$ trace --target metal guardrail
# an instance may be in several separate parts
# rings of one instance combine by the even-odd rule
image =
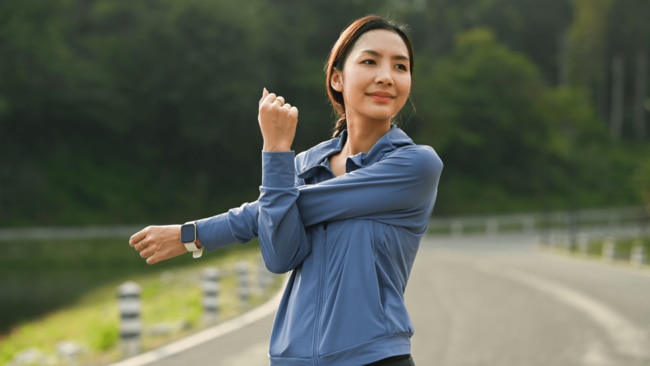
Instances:
[[[110,226],[56,227],[38,227],[16,228],[0,228],[0,241],[19,240],[65,239],[88,239],[111,238],[123,238],[128,239],[131,235],[145,227],[147,225],[125,225],[115,226]]]
[[[610,209],[586,209],[582,210],[498,215],[447,217],[433,217],[428,228],[429,235],[448,235],[452,236],[475,235],[482,235],[493,236],[505,233],[538,233],[542,235],[551,231],[565,231],[571,233],[577,233],[584,230],[610,232],[635,232],[639,235],[650,234],[650,217],[643,207],[626,207]]]
[[[624,207],[622,208],[592,209],[499,215],[440,217],[434,215],[429,225],[428,233],[434,235],[449,235],[453,236],[470,235],[485,235],[492,236],[504,233],[524,232],[529,233],[541,233],[551,230],[563,230],[571,232],[577,232],[581,230],[608,230],[615,231],[623,229],[627,231],[632,229],[644,233],[650,233],[650,215],[641,207]],[[4,228],[0,228],[0,241],[38,239],[72,239],[127,238],[147,225],[121,225],[119,226],[56,227]]]

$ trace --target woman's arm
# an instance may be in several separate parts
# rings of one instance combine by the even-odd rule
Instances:
[[[443,164],[431,147],[412,145],[398,149],[377,163],[317,184],[294,187],[293,153],[263,153],[263,182],[260,189],[258,226],[260,243],[267,267],[274,272],[282,272],[296,268],[312,250],[304,228],[321,223],[352,218],[366,218],[408,228],[413,231],[421,231],[426,226],[436,197],[438,183]]]
[[[262,152],[262,184],[260,188],[258,226],[261,251],[267,267],[271,272],[282,273],[297,267],[311,251],[311,244],[307,237],[306,231],[301,219],[296,202],[299,196],[299,192],[295,185],[295,180],[293,152]]]
[[[374,164],[313,185],[298,186],[300,197],[297,202],[303,223],[306,227],[324,222],[354,218],[367,218],[386,222],[391,224],[408,227],[412,224],[413,214],[428,214],[427,209],[436,198],[437,188],[443,166],[442,162],[431,147],[420,145],[409,145],[397,149]],[[408,220],[400,223],[401,218]]]
[[[211,251],[237,242],[244,243],[260,235],[261,250],[269,267],[280,272],[296,267],[311,250],[303,228],[321,223],[352,218],[367,218],[417,230],[424,220],[428,220],[429,206],[433,204],[442,167],[442,163],[430,147],[412,146],[401,150],[372,165],[317,184],[295,187],[293,180],[295,176],[293,153],[262,153],[265,166],[260,198],[265,202],[265,213],[260,221],[260,201],[245,203],[224,213],[196,221],[199,241],[205,249]],[[149,250],[140,252],[143,258],[155,257],[147,262],[154,263],[187,253],[180,240],[180,225],[150,226],[135,234],[130,242],[133,247],[146,237]],[[281,171],[282,178],[272,177]],[[262,233],[258,233],[258,227],[263,227]]]

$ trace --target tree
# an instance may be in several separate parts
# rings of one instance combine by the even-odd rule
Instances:
[[[441,191],[448,189],[442,197],[443,205],[447,197],[458,207],[461,200],[467,205],[476,200],[482,200],[484,209],[494,211],[496,205],[508,201],[507,196],[518,197],[539,193],[538,180],[544,178],[537,168],[542,157],[542,142],[548,134],[540,112],[540,101],[545,91],[545,86],[535,66],[524,56],[497,43],[492,32],[486,29],[475,29],[459,34],[454,52],[431,67],[418,73],[416,77],[417,83],[413,92],[418,114],[429,123],[419,123],[418,140],[433,144],[439,151],[446,166]],[[458,187],[456,194],[450,195],[451,187]]]

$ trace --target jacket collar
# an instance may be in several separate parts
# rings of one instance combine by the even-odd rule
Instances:
[[[360,153],[348,158],[346,164],[346,171],[349,172],[372,164],[380,160],[383,156],[401,146],[410,145],[414,144],[411,138],[402,130],[395,126],[391,126],[391,129],[379,139],[367,153]],[[347,130],[344,130],[340,135],[332,139],[319,144],[307,151],[300,167],[298,177],[304,179],[313,175],[318,168],[328,166],[328,158],[336,153],[341,151],[347,138]]]

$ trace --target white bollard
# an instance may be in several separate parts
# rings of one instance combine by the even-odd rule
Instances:
[[[217,268],[206,268],[203,272],[203,279],[202,284],[203,296],[204,324],[209,325],[216,323],[218,315],[218,298],[220,287],[219,282],[220,274]]]
[[[251,293],[250,286],[248,262],[242,261],[237,263],[236,270],[238,280],[239,288],[239,292],[241,303],[244,308],[248,306]]]
[[[265,294],[271,284],[273,280],[272,277],[272,273],[268,271],[268,270],[262,257],[258,262],[258,270],[257,272],[259,289],[261,295]]]
[[[603,243],[602,254],[603,258],[608,261],[611,262],[615,261],[616,255],[616,244],[613,239],[609,238],[606,238]]]
[[[640,267],[645,265],[647,261],[647,257],[646,252],[644,247],[640,242],[636,242],[633,247],[631,255],[631,262],[635,265]]]
[[[577,235],[577,244],[579,253],[583,255],[587,255],[588,254],[589,246],[589,239],[588,234],[582,232]]]
[[[140,294],[141,290],[139,285],[134,282],[129,281],[119,286],[118,290],[119,306],[121,322],[120,325],[120,335],[122,344],[123,356],[128,357],[138,354],[140,351],[140,341],[142,329],[140,318],[141,307],[140,300]]]

